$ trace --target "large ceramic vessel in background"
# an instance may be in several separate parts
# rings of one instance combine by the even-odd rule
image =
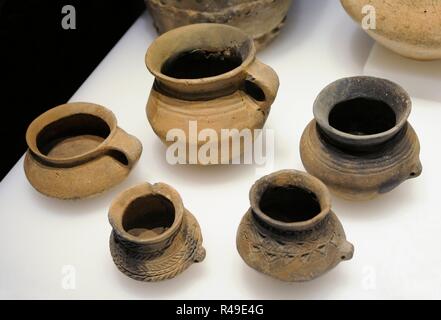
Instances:
[[[369,77],[353,77],[341,79],[327,86],[319,95],[314,104],[314,118],[306,128],[301,139],[300,152],[303,164],[307,171],[320,179],[335,193],[344,198],[354,200],[367,200],[390,191],[406,180],[420,175],[422,168],[419,157],[420,147],[417,135],[407,120],[411,110],[411,100],[406,91],[396,84],[384,79]]]
[[[64,199],[72,199],[88,197],[102,192],[122,181],[129,173],[141,155],[142,146],[138,139],[119,128],[114,114],[109,110],[99,105],[88,103],[69,103],[52,109],[35,119],[28,128],[26,135],[26,140],[29,148],[24,161],[24,167],[27,178],[35,189],[48,196]]]
[[[219,23],[232,25],[241,29],[254,39],[258,49],[262,48],[268,44],[272,39],[278,35],[284,23],[289,8],[292,0],[204,0],[200,1],[194,0],[145,0],[148,8],[154,20],[154,24],[157,30],[161,34],[175,28],[186,25],[198,23]]]
[[[353,245],[347,241],[343,228],[337,217],[331,210],[331,199],[330,194],[326,186],[316,178],[308,174],[294,170],[283,170],[264,177],[257,181],[250,190],[250,199],[251,207],[242,219],[237,234],[237,248],[240,255],[247,264],[258,271],[278,279],[291,282],[311,280],[321,275],[334,267],[342,261],[351,259],[354,251]]]
[[[391,50],[403,56],[419,60],[430,60],[441,59],[441,1],[437,0],[420,0],[414,1],[392,0],[388,1],[380,0],[341,0],[342,5],[348,13],[356,22],[361,24],[367,13],[372,11],[364,11],[363,8],[375,8],[376,20],[376,29],[366,29],[367,33],[377,41]]]
[[[112,203],[109,212],[109,220],[113,230],[110,237],[110,250],[114,261],[119,270],[131,278],[142,281],[158,281],[172,278],[184,271],[195,262],[201,262],[205,257],[205,250],[202,246],[202,237],[199,225],[193,215],[186,210],[178,193],[171,187],[162,183],[152,184],[144,183],[122,192]]]
[[[218,137],[210,142],[218,151],[219,158],[215,162],[226,161],[234,157],[233,153],[227,154],[221,153],[222,129],[261,129],[264,125],[278,90],[279,83],[277,75],[272,69],[255,58],[255,47],[251,38],[237,28],[219,24],[194,24],[169,31],[156,39],[149,48],[146,55],[146,66],[155,77],[147,105],[147,117],[154,131],[164,143],[171,145],[172,141],[167,141],[167,134],[178,128],[185,133],[187,147],[198,149],[207,141],[196,141],[193,136],[198,136],[203,129],[213,129]],[[191,134],[190,123],[197,127],[197,135]],[[191,160],[187,154],[187,163]]]

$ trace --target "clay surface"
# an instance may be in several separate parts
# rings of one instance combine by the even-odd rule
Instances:
[[[422,168],[419,158],[420,147],[417,135],[407,120],[411,109],[410,97],[401,87],[387,80],[369,77],[354,77],[339,80],[331,84],[320,93],[314,105],[315,118],[306,128],[301,138],[300,149],[301,158],[306,170],[323,181],[336,195],[351,200],[368,200],[390,191],[409,178],[415,178],[421,174]]]
[[[88,103],[69,103],[52,109],[43,114],[33,121],[27,130],[26,138],[29,149],[25,157],[24,168],[27,178],[34,188],[45,195],[62,199],[74,199],[88,197],[101,193],[122,181],[129,173],[140,157],[142,150],[142,146],[138,139],[119,128],[115,117],[111,111],[99,105]]]
[[[361,24],[366,14],[362,12],[363,8],[367,5],[374,6],[376,13],[376,29],[370,29],[366,30],[369,35],[384,46],[397,53],[403,56],[419,60],[430,60],[441,59],[441,1],[435,0],[392,0],[388,1],[380,0],[341,0],[342,5],[348,13],[356,22]]]
[[[112,203],[109,212],[109,220],[113,230],[110,237],[110,251],[115,264],[121,272],[136,280],[151,282],[164,280],[172,278],[181,273],[194,263],[202,261],[205,257],[205,250],[202,246],[202,237],[199,225],[193,215],[185,209],[178,193],[171,187],[162,183],[152,184],[144,183],[129,189],[119,195]]]
[[[325,185],[317,179],[308,174],[294,170],[283,170],[264,177],[257,181],[250,190],[250,197],[251,207],[241,221],[237,234],[237,248],[240,255],[247,264],[258,271],[280,280],[294,282],[311,280],[330,270],[342,261],[352,259],[354,247],[346,239],[343,228],[336,215],[331,211],[330,194]]]
[[[175,28],[191,24],[200,23],[219,23],[231,25],[239,28],[248,34],[255,42],[257,48],[260,49],[269,44],[279,33],[284,23],[289,8],[291,4],[291,0],[207,0],[200,1],[188,0],[145,0],[147,6],[154,20],[155,27],[160,34]]]
[[[222,135],[221,130],[261,129],[264,125],[278,90],[279,82],[275,72],[255,58],[255,48],[251,39],[238,29],[230,26],[217,24],[195,24],[170,31],[156,39],[147,51],[146,64],[149,70],[155,77],[155,82],[151,90],[146,109],[148,119],[154,131],[164,143],[170,145],[172,141],[166,141],[167,133],[174,129],[180,129],[190,139],[189,126],[191,121],[197,121],[197,132],[207,129],[213,129],[217,135],[217,139],[211,142],[217,147],[219,156],[218,163],[223,162],[220,150]],[[187,146],[194,144],[198,150],[206,141],[188,141]],[[199,64],[210,67],[198,69]],[[232,153],[226,156],[227,161],[231,159]]]

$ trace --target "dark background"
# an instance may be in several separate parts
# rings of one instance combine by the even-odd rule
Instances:
[[[0,0],[0,105],[1,109],[0,126],[1,147],[0,164],[0,181],[5,176],[26,150],[25,135],[26,130],[31,121],[43,112],[68,100],[143,11],[145,7],[143,0]],[[61,9],[66,5],[73,5],[76,10],[76,30],[63,30],[61,23],[64,16]]]

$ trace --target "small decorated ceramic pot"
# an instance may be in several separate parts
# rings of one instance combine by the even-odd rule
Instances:
[[[351,259],[353,255],[353,245],[346,241],[344,230],[336,215],[331,211],[331,198],[328,190],[322,182],[309,174],[294,170],[282,170],[261,178],[252,187],[250,191],[250,199],[251,207],[242,219],[237,234],[237,248],[241,257],[250,267],[280,280],[294,282],[311,280],[321,275],[334,267],[342,261]]]
[[[301,158],[306,170],[323,181],[336,195],[352,200],[367,200],[390,191],[409,178],[415,178],[421,174],[422,168],[419,158],[420,147],[417,135],[407,120],[411,110],[411,99],[403,88],[388,80],[370,77],[353,77],[341,79],[327,86],[319,95],[314,104],[314,118],[306,128],[301,138],[300,149]]]
[[[117,126],[117,121],[113,113],[102,106],[90,103],[69,103],[49,110],[34,120],[27,129],[26,140],[29,148],[24,161],[25,174],[34,188],[45,195],[62,199],[74,199],[88,197],[102,192],[121,182],[129,173],[141,155],[142,147],[140,141]]]
[[[386,1],[382,0],[340,0],[347,13],[360,25],[365,21],[367,22],[364,28],[369,35],[381,44],[393,51],[403,56],[419,60],[430,60],[441,59],[441,1],[437,0],[420,0],[416,1],[390,0]]]
[[[165,184],[161,183],[153,184],[143,183],[127,190],[122,193],[112,202],[109,212],[109,220],[113,230],[110,237],[110,251],[114,261],[119,270],[131,278],[142,281],[158,281],[173,278],[185,270],[195,262],[201,262],[205,257],[205,250],[202,246],[202,237],[200,228],[194,216],[184,208],[182,201],[176,190]]]
[[[206,0],[202,1],[186,0],[145,0],[147,6],[154,20],[155,27],[160,34],[175,28],[186,25],[200,23],[218,23],[231,25],[241,29],[253,38],[258,48],[263,48],[273,40],[279,33],[285,21],[288,10],[291,4],[291,0]]]
[[[196,24],[175,29],[164,34],[155,40],[149,48],[146,55],[146,66],[156,79],[150,93],[146,109],[149,122],[157,136],[167,145],[175,144],[175,140],[168,135],[178,130],[184,134],[186,147],[190,149],[194,148],[199,152],[201,148],[206,145],[207,128],[210,134],[210,143],[216,150],[219,157],[215,162],[206,163],[195,161],[200,164],[216,164],[223,163],[241,155],[230,153],[225,155],[222,151],[222,142],[227,143],[231,137],[222,133],[227,131],[248,129],[252,132],[263,127],[268,116],[279,87],[278,77],[273,70],[256,59],[253,41],[239,29],[227,25],[213,24]],[[187,163],[192,163],[187,152]],[[198,139],[203,133],[205,138]],[[243,146],[239,150],[243,153]]]

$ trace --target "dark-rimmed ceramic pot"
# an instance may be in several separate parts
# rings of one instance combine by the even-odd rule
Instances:
[[[306,128],[301,138],[300,149],[301,158],[306,170],[323,181],[337,196],[352,200],[367,200],[390,191],[409,178],[415,178],[421,174],[422,168],[419,158],[420,147],[417,135],[407,120],[411,110],[411,99],[405,90],[389,80],[370,77],[361,76],[341,79],[326,87],[319,95],[314,104],[314,118]]]

